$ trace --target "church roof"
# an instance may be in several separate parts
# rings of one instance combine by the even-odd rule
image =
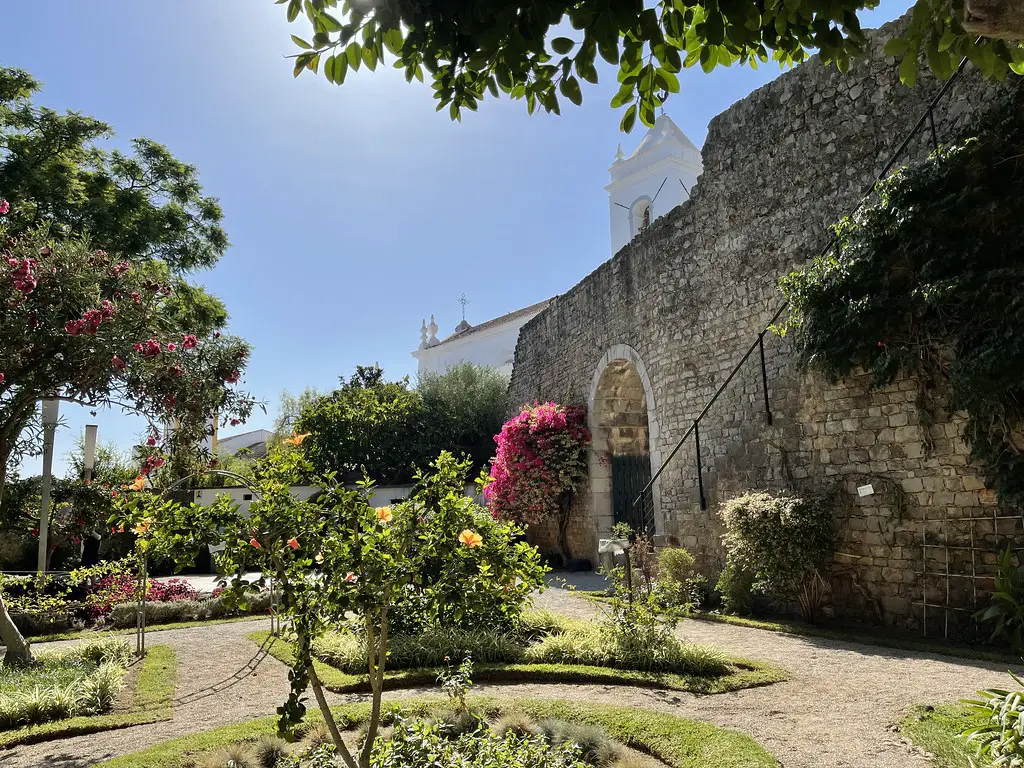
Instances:
[[[656,118],[655,124],[648,131],[635,150],[627,159],[635,158],[663,143],[670,142],[678,144],[698,152],[698,149],[668,115],[663,114]]]
[[[457,326],[456,331],[441,341],[440,344],[463,338],[472,334],[537,313],[545,308],[553,299],[548,299],[492,319],[475,326],[470,325],[464,321]]]

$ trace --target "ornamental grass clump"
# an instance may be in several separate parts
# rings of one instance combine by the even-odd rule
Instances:
[[[14,668],[0,667],[0,728],[8,729],[77,716],[99,714],[110,710],[123,687],[123,680],[130,653],[127,641],[119,639],[90,641],[73,650],[39,655],[36,663],[28,667]]]

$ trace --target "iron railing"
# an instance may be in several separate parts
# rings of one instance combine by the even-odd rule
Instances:
[[[696,460],[696,476],[700,508],[705,511],[708,506],[704,486],[704,477],[701,454],[700,423],[754,353],[758,351],[766,422],[769,426],[774,422],[769,395],[767,369],[764,347],[764,338],[788,307],[788,302],[784,302],[778,308],[734,367],[658,468],[650,481],[642,490],[633,503],[634,508],[640,506],[640,517],[646,530],[653,533],[656,529],[653,487],[685,443],[693,436]],[[861,195],[853,211],[859,210],[875,191],[878,185],[890,172],[900,159],[907,148],[927,124],[933,149],[938,150],[939,143],[934,114],[936,108],[965,70],[968,59],[964,57],[953,74],[943,85],[932,99],[915,125],[906,136],[875,178]],[[819,258],[838,245],[834,234],[817,253]]]

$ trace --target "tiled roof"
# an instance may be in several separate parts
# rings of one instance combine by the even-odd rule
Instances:
[[[483,330],[512,321],[522,317],[537,313],[546,308],[552,299],[548,299],[537,303],[489,320],[478,325],[472,326],[465,330],[456,332],[442,340],[439,344],[443,344],[454,340],[463,338]]]

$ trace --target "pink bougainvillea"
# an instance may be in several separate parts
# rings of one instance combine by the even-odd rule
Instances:
[[[490,472],[492,479],[483,490],[493,515],[498,518],[509,519],[528,525],[534,525],[546,519],[558,518],[561,543],[566,550],[563,533],[567,523],[569,498],[581,485],[586,475],[586,455],[591,436],[586,426],[585,410],[580,406],[562,406],[550,402],[524,407],[518,415],[504,424],[500,433],[495,438],[497,450]]]

